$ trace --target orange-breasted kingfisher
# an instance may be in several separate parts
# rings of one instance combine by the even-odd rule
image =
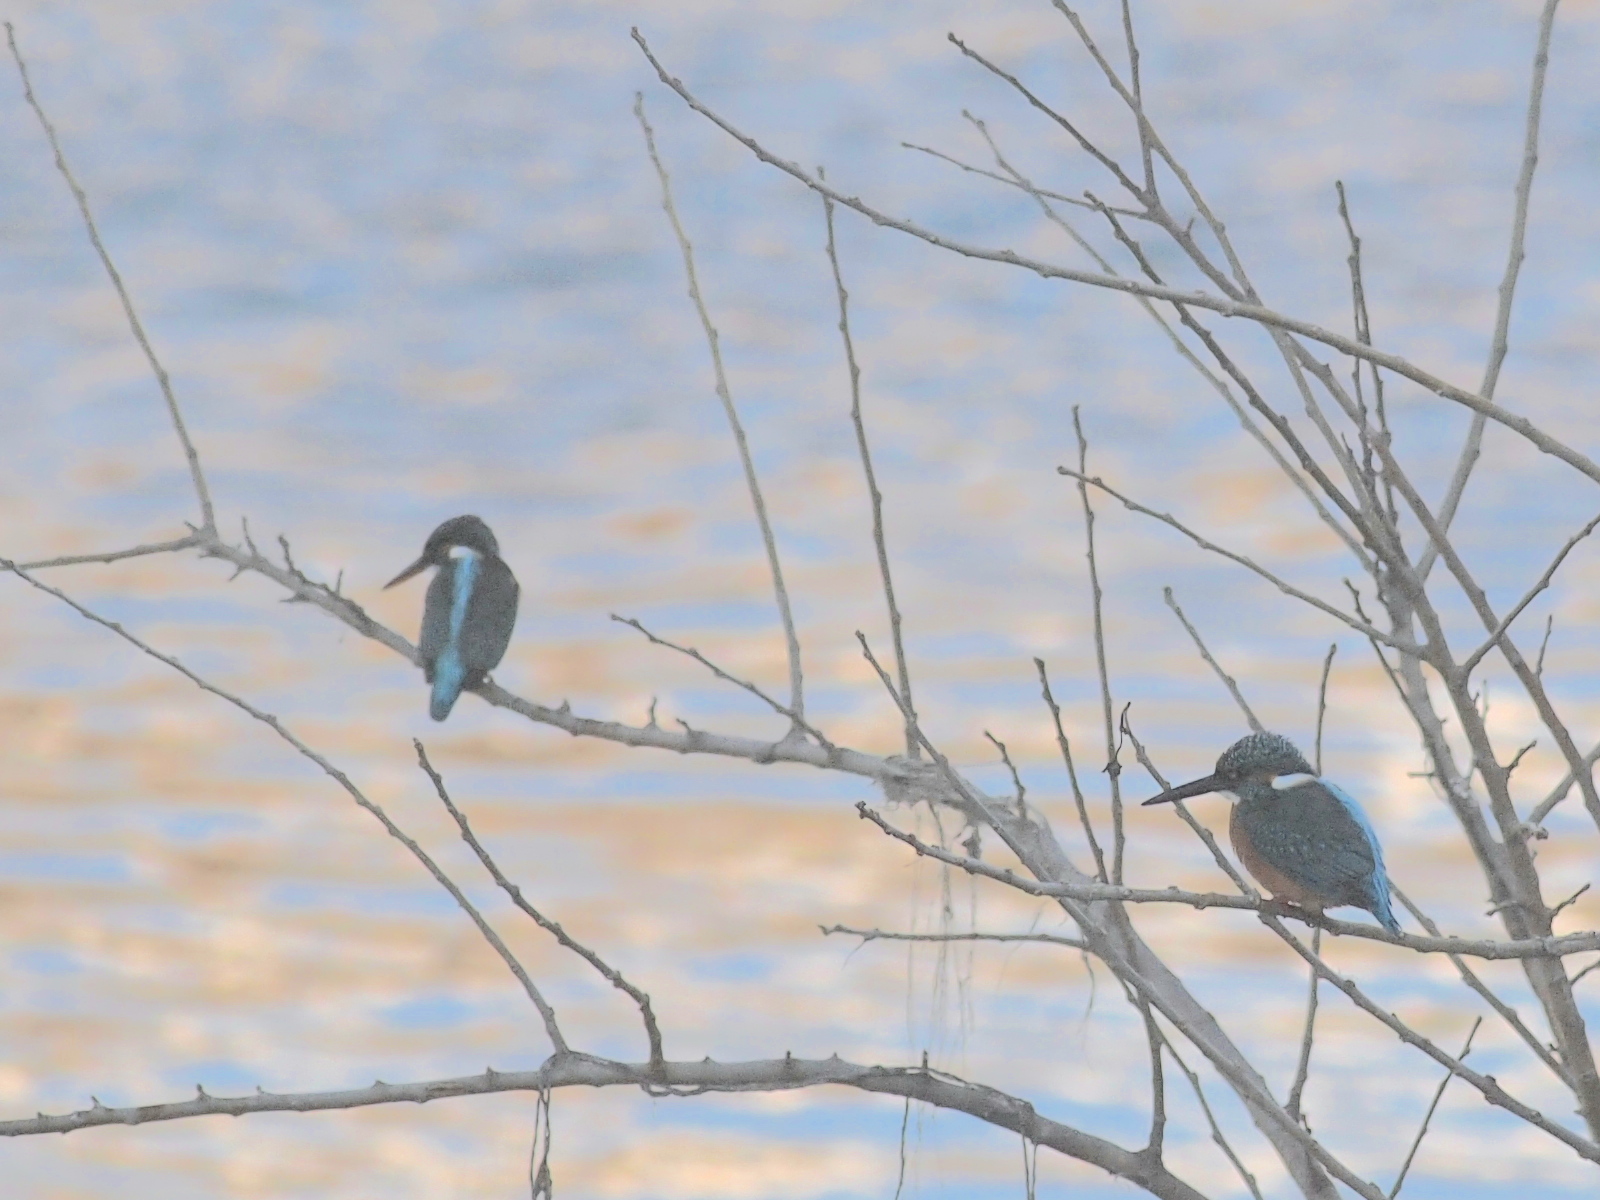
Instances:
[[[1287,737],[1262,731],[1240,739],[1220,755],[1213,774],[1172,788],[1144,802],[1152,806],[1219,791],[1237,798],[1230,817],[1230,836],[1236,854],[1249,873],[1274,896],[1318,914],[1328,907],[1351,906],[1370,912],[1391,933],[1401,932],[1392,908],[1382,851],[1374,829],[1360,805],[1341,788],[1319,777]]]
[[[443,522],[429,536],[420,557],[384,586],[390,588],[431,567],[438,568],[426,595],[419,647],[424,673],[431,686],[429,713],[436,722],[445,720],[463,690],[481,686],[486,674],[501,661],[512,635],[520,589],[510,569],[499,556],[498,542],[486,523],[474,515],[462,515]]]

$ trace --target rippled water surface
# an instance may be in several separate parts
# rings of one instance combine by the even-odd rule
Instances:
[[[241,523],[410,635],[423,587],[379,590],[444,516],[475,511],[491,522],[524,589],[515,642],[496,679],[519,694],[595,716],[778,737],[781,719],[607,616],[629,615],[781,693],[786,675],[764,556],[631,104],[642,89],[675,185],[786,559],[815,719],[839,743],[891,754],[900,726],[852,635],[888,650],[817,199],[705,124],[658,84],[627,34],[637,24],[673,73],[787,159],[825,165],[840,187],[959,239],[1089,265],[1025,198],[904,147],[909,141],[989,165],[968,108],[1031,178],[1071,194],[1115,188],[1062,134],[944,40],[952,29],[1133,159],[1127,125],[1049,4],[625,3],[15,3],[9,7],[36,82],[185,408],[230,538]],[[939,928],[942,880],[855,816],[863,780],[579,741],[468,697],[437,727],[410,665],[258,579],[186,557],[53,572],[76,597],[285,720],[465,879],[560,1007],[571,1039],[598,1053],[642,1057],[634,1016],[609,989],[520,923],[469,861],[413,760],[420,736],[488,842],[530,894],[654,995],[673,1058],[805,1056],[935,1064],[1019,1092],[1048,1114],[1133,1146],[1147,1127],[1144,1038],[1108,984],[1069,951],[1032,945],[918,952],[819,936],[818,924]],[[549,1049],[518,988],[442,891],[336,787],[261,726],[15,580],[0,587],[0,1102],[5,1116],[231,1092],[329,1089],[535,1066]],[[1071,411],[1080,406],[1094,471],[1337,602],[1354,565],[1129,300],[947,255],[845,212],[839,229],[919,708],[940,746],[987,787],[1010,786],[985,729],[1009,744],[1037,805],[1081,852],[1031,657],[1048,659],[1098,814],[1104,811],[1100,718],[1076,492],[1053,469],[1076,456]],[[1378,339],[1455,382],[1481,376],[1505,252],[1536,12],[1528,2],[1178,1],[1140,5],[1150,109],[1233,232],[1268,303],[1344,330],[1350,301],[1332,183],[1344,179],[1361,229]],[[1309,744],[1322,654],[1336,640],[1325,759],[1374,814],[1396,879],[1453,929],[1487,934],[1482,889],[1383,676],[1361,639],[1147,520],[1103,505],[1099,529],[1114,690],[1169,774],[1201,774],[1243,723],[1160,599],[1169,584],[1268,723]],[[1,554],[26,559],[177,536],[196,506],[161,402],[18,87],[0,85]],[[505,1197],[525,1194],[532,1100],[503,1096],[338,1114],[254,1116],[27,1140],[0,1148],[7,1194],[35,1197]],[[899,1176],[900,1103],[843,1091],[658,1100],[616,1090],[556,1097],[554,1173],[563,1197],[747,1199],[892,1196]],[[1600,8],[1575,2],[1561,14],[1528,258],[1501,400],[1593,455],[1595,362]],[[1245,914],[1144,909],[1137,923],[1281,1089],[1292,1075],[1305,981],[1285,950]],[[1309,1120],[1367,1178],[1392,1181],[1438,1073],[1337,997],[1326,1000]],[[1457,528],[1502,609],[1596,507],[1592,486],[1496,432]],[[1448,1092],[1405,1196],[1588,1196],[1592,1174],[1464,1089]],[[1582,743],[1600,738],[1598,558],[1584,547],[1517,628],[1530,640],[1554,616],[1548,675]],[[1023,1156],[1014,1139],[955,1114],[911,1114],[906,1196],[1019,1195]],[[1328,955],[1404,1018],[1453,1047],[1472,1021],[1449,966],[1345,940]],[[1226,886],[1169,812],[1129,819],[1130,881]],[[1390,392],[1399,441],[1437,496],[1466,425],[1460,411],[1398,384]],[[1180,1087],[1168,1147],[1175,1169],[1215,1196],[1244,1194]],[[1049,907],[955,879],[947,900],[957,927],[1057,929]],[[1561,1120],[1570,1107],[1495,1025],[1485,1025],[1473,1061]],[[1572,805],[1540,849],[1553,898],[1591,878],[1596,844]],[[1490,671],[1490,722],[1508,754],[1538,733],[1532,708]],[[1043,1154],[1041,1195],[1124,1196],[1128,1186]],[[1269,1194],[1286,1194],[1282,1174],[1214,1079],[1210,1094]],[[1300,411],[1260,335],[1227,329],[1286,411]],[[1547,737],[1518,768],[1530,804],[1560,775]],[[1594,928],[1600,909],[1585,896],[1561,927]],[[1528,1008],[1515,969],[1485,972]],[[1115,6],[1084,10],[1114,43]],[[1195,805],[1220,830],[1224,801]]]

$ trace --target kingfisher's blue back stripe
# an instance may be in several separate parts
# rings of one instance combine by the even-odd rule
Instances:
[[[437,660],[429,710],[436,720],[443,720],[459,696],[465,681],[465,666],[461,659],[460,641],[479,565],[478,554],[462,547],[462,554],[452,557],[452,597],[445,645]]]

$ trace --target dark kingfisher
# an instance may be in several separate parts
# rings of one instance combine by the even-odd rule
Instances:
[[[1237,800],[1230,817],[1230,835],[1235,852],[1250,874],[1275,897],[1319,914],[1327,907],[1352,906],[1371,913],[1387,931],[1401,932],[1393,912],[1381,848],[1371,823],[1358,803],[1339,787],[1319,777],[1287,737],[1259,731],[1237,741],[1219,757],[1214,774],[1177,786],[1143,803],[1150,806],[1214,792],[1231,793]]]
[[[435,721],[444,721],[463,690],[480,686],[486,674],[501,661],[512,635],[520,590],[513,574],[499,556],[498,542],[488,526],[475,515],[462,515],[443,522],[428,537],[422,555],[384,587],[390,588],[433,566],[438,568],[426,595],[419,648],[426,679],[431,683],[430,714]]]

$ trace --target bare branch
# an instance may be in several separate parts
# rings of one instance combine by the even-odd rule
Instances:
[[[1208,850],[1214,861],[1236,886],[1243,897],[1253,901],[1260,901],[1260,894],[1221,849],[1212,833],[1194,817],[1182,800],[1174,803],[1171,807]],[[1169,790],[1169,782],[1156,767],[1135,733],[1125,707],[1121,723],[1121,729],[1132,745],[1137,759],[1156,782],[1161,791]]]
[[[1305,1120],[1302,1109],[1303,1093],[1308,1080],[1314,1039],[1320,978],[1314,969],[1309,974],[1309,987],[1304,1028],[1294,1077],[1285,1107],[1293,1117],[1309,1125]],[[1321,930],[1316,928],[1313,932],[1312,953],[1321,956]]]
[[[1226,1137],[1210,1105],[1198,1074],[1187,1065],[1169,1038],[1166,1039],[1167,1051],[1189,1082],[1209,1126],[1214,1143],[1220,1148],[1246,1186],[1253,1200],[1265,1200],[1254,1176],[1246,1167]]]
[[[1080,197],[1072,197],[1056,191],[1040,187],[1026,186],[1015,179],[974,166],[952,156],[932,148],[902,141],[902,148],[925,154],[954,166],[964,172],[973,174],[1058,202],[1094,211],[1096,205]],[[1130,219],[1151,220],[1147,213],[1125,208],[1113,208],[1117,214]]]
[[[379,805],[369,799],[342,770],[298,738],[275,717],[201,677],[176,658],[160,652],[123,628],[120,624],[100,616],[60,590],[39,581],[13,563],[0,558],[0,567],[10,571],[33,587],[60,600],[88,620],[110,630],[142,652],[181,674],[206,692],[219,697],[266,726],[336,782],[361,807],[377,819],[389,835],[401,843],[454,899],[517,979],[540,1014],[551,1042],[558,1056],[571,1052],[558,1026],[555,1013],[524,968],[469,899],[416,841],[408,836]]]
[[[1151,1084],[1151,1123],[1145,1153],[1156,1161],[1161,1161],[1167,1117],[1166,1108],[1166,1090],[1162,1056],[1165,1038],[1157,1023],[1149,1002],[1142,996],[1137,996],[1137,1006],[1145,1026],[1150,1062]]]
[[[1045,663],[1042,658],[1034,658],[1039,677],[1043,698],[1050,711],[1057,741],[1068,775],[1078,816],[1094,860],[1098,879],[1103,883],[1109,883],[1109,878],[1104,856],[1087,809],[1085,798],[1078,779],[1068,740],[1062,724],[1060,708],[1051,691]]]
[[[852,209],[877,225],[899,231],[938,248],[968,257],[1017,267],[1046,277],[1198,307],[1294,333],[1350,356],[1372,362],[1440,396],[1481,414],[1523,437],[1541,451],[1559,459],[1592,480],[1600,483],[1600,465],[1522,417],[1468,390],[1439,379],[1400,356],[1364,344],[1311,323],[1253,303],[1155,285],[1128,278],[1074,270],[1032,259],[1008,250],[996,250],[964,243],[932,232],[903,219],[894,217],[817,179],[796,164],[775,155],[707,107],[661,64],[636,28],[631,33],[662,82],[695,111],[746,147],[754,156],[843,207]]]
[[[171,421],[184,453],[200,508],[202,528],[211,532],[215,527],[214,509],[198,454],[190,437],[167,373],[153,349],[118,270],[105,247],[92,214],[86,194],[77,181],[66,160],[55,130],[35,95],[28,70],[17,43],[13,25],[8,20],[4,25],[10,50],[21,79],[25,99],[39,122],[52,150],[56,167],[74,196],[89,239],[113,286],[131,330],[154,374],[165,401]]]
[[[106,564],[130,558],[176,552],[196,547],[201,544],[200,534],[191,533],[185,537],[163,542],[145,544],[114,551],[76,555],[68,555],[17,564],[24,570],[30,570],[86,564]]]
[[[1454,1076],[1448,1071],[1442,1079],[1424,1116],[1423,1121],[1389,1193],[1390,1200],[1398,1195],[1449,1083]],[[1483,1019],[1476,1017],[1457,1059],[1464,1060],[1470,1054],[1472,1043]]]
[[[1516,185],[1511,235],[1506,268],[1499,286],[1495,326],[1489,356],[1479,393],[1484,400],[1492,400],[1508,349],[1508,337],[1516,287],[1523,260],[1531,191],[1537,165],[1543,96],[1558,0],[1545,0],[1541,16],[1531,79],[1525,124],[1523,157]],[[1466,486],[1479,456],[1487,415],[1476,411],[1439,512],[1439,527],[1449,530]],[[1430,546],[1419,563],[1419,571],[1425,579],[1437,552]]]
[[[1514,622],[1535,598],[1548,587],[1553,577],[1571,551],[1600,525],[1600,515],[1598,515],[1567,540],[1541,576],[1491,632],[1487,639],[1462,662],[1460,669],[1464,675],[1470,673],[1482,659],[1499,643]],[[1536,677],[1542,675],[1542,649],[1539,667],[1534,673]]]
[[[1148,200],[1145,190],[1126,174],[1118,163],[1103,152],[1070,121],[1046,104],[1016,77],[969,47],[952,32],[946,37],[961,53],[1004,81],[1020,94],[1029,104],[1056,124],[1072,138],[1082,150],[1102,165],[1126,191],[1142,201]]]
[[[569,1087],[642,1087],[660,1095],[786,1091],[825,1085],[844,1086],[871,1093],[902,1096],[943,1109],[962,1112],[1135,1183],[1161,1200],[1207,1200],[1201,1193],[1147,1157],[1038,1114],[1027,1101],[932,1068],[858,1065],[836,1057],[812,1061],[794,1057],[731,1063],[714,1062],[624,1063],[578,1054],[553,1057],[535,1071],[501,1072],[404,1084],[379,1083],[349,1091],[277,1094],[260,1092],[240,1097],[201,1096],[189,1101],[132,1108],[96,1107],[65,1115],[0,1122],[0,1136],[19,1137],[112,1125],[138,1125],[210,1115],[343,1110],[399,1102],[420,1103],[469,1095],[546,1091]]]
[[[1014,785],[1019,815],[1026,812],[1025,802],[1026,794],[1026,788],[1015,765],[1010,757],[1006,745],[998,739],[990,732],[986,730],[984,735],[998,750],[1011,776]]]
[[[1057,945],[1081,951],[1089,950],[1088,943],[1082,939],[1062,935],[1043,933],[1020,933],[1012,934],[975,931],[954,933],[917,933],[886,931],[878,929],[860,929],[838,925],[818,926],[824,935],[840,934],[858,937],[863,943],[879,940],[946,943],[955,942],[1034,943]]]
[[[1134,30],[1130,0],[1122,0],[1121,8],[1125,43],[1129,60],[1129,76],[1135,111],[1135,116],[1140,143],[1146,193],[1154,198],[1157,188],[1149,132],[1149,123],[1144,115],[1142,86],[1140,72],[1140,56]]]
[[[1262,920],[1320,975],[1347,996],[1360,1009],[1376,1019],[1406,1044],[1419,1050],[1478,1090],[1486,1101],[1509,1112],[1566,1145],[1587,1161],[1600,1163],[1600,1146],[1554,1121],[1507,1093],[1492,1076],[1486,1076],[1467,1067],[1371,999],[1350,979],[1337,973],[1318,956],[1309,950],[1274,917],[1263,914]]]
[[[677,239],[684,262],[689,296],[695,307],[708,343],[714,371],[715,389],[732,431],[768,559],[777,603],[787,644],[791,694],[789,707],[802,718],[804,714],[803,682],[799,642],[781,567],[777,546],[745,433],[729,388],[721,357],[719,335],[711,320],[699,288],[691,244],[678,216],[671,191],[670,179],[657,151],[653,131],[644,114],[642,92],[636,95],[634,112],[645,138],[647,149],[662,189],[663,207]]]
[[[1198,534],[1169,514],[1150,509],[1111,487],[1098,477],[1091,477],[1063,466],[1057,466],[1057,473],[1097,488],[1119,501],[1129,510],[1155,519],[1183,534],[1201,548],[1235,562],[1270,583],[1280,591],[1304,602],[1371,638],[1402,652],[1426,659],[1425,648],[1390,635],[1362,619],[1347,614],[1326,602],[1295,587],[1263,568],[1247,557],[1221,547]]]
[[[1085,902],[1160,903],[1184,905],[1197,909],[1220,908],[1257,912],[1271,917],[1286,917],[1335,934],[1380,942],[1423,953],[1444,953],[1495,960],[1560,957],[1600,950],[1600,931],[1513,941],[1470,941],[1463,938],[1389,933],[1378,926],[1321,916],[1268,899],[1234,894],[1189,892],[1177,888],[1145,889],[1093,882],[1079,883],[1042,882],[936,846],[896,828],[862,801],[855,805],[860,816],[878,826],[883,832],[913,849],[916,853],[1035,896],[1061,898]]]
[[[1103,615],[1103,595],[1096,562],[1094,532],[1095,516],[1081,472],[1086,472],[1087,442],[1083,432],[1079,407],[1073,406],[1073,419],[1079,454],[1079,493],[1084,515],[1085,554],[1090,582],[1092,616],[1097,674],[1101,696],[1106,755],[1105,771],[1109,784],[1113,828],[1112,883],[1122,884],[1125,849],[1124,818],[1120,784],[1121,766],[1118,757],[1113,698],[1111,693],[1105,645]]]
[[[559,923],[545,916],[527,901],[520,888],[506,877],[495,860],[477,838],[466,816],[452,800],[441,775],[433,766],[421,741],[413,738],[419,765],[431,781],[438,797],[456,823],[462,837],[497,884],[518,908],[567,949],[579,955],[615,988],[628,996],[639,1008],[649,1046],[650,1062],[656,1066],[664,1062],[662,1036],[648,995],[630,983],[595,952],[568,935]]]
[[[851,416],[872,510],[873,537],[890,625],[900,694],[911,714],[906,724],[906,753],[912,760],[920,756],[920,748],[914,731],[915,709],[902,633],[902,620],[895,595],[883,521],[883,498],[877,483],[862,411],[860,377],[849,321],[848,294],[843,280],[837,252],[833,202],[824,195],[823,202],[827,236],[826,247],[838,304],[840,332],[848,371],[851,395]]]
[[[1189,634],[1202,658],[1223,683],[1244,715],[1251,729],[1256,732],[1264,731],[1264,727],[1254,713],[1240,691],[1234,678],[1226,673],[1210,652],[1200,634],[1184,613],[1175,600],[1172,587],[1163,587],[1164,601]]]
[[[780,714],[790,719],[793,728],[810,734],[824,749],[834,744],[792,709],[776,701],[757,685],[733,675],[710,660],[697,649],[680,645],[653,633],[635,618],[626,618],[613,613],[610,619],[635,629],[643,635],[653,644],[674,650],[702,664],[716,676],[754,695]]]
[[[1337,642],[1331,643],[1323,664],[1319,685],[1315,733],[1314,756],[1313,762],[1316,772],[1320,775],[1322,771],[1322,746],[1328,687],[1332,664],[1338,648]]]

